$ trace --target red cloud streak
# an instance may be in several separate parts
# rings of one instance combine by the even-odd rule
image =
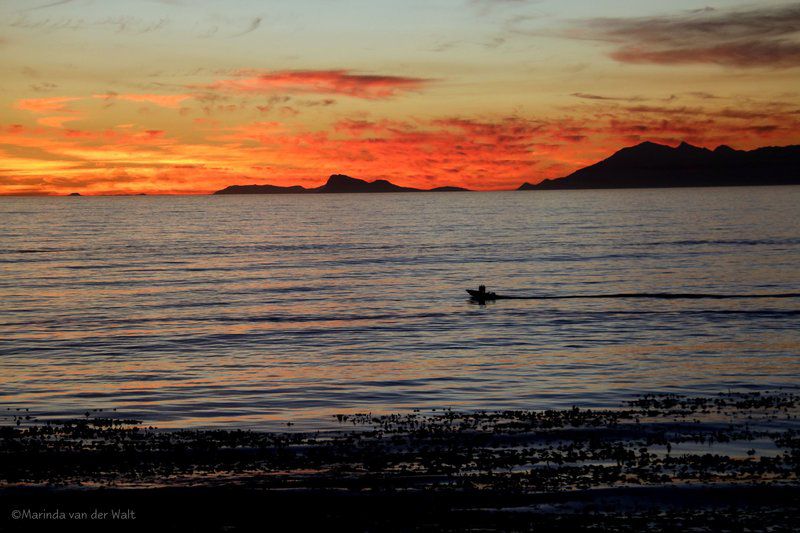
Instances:
[[[345,70],[298,70],[296,71],[277,71],[258,73],[243,70],[242,77],[217,81],[211,84],[200,86],[201,89],[249,93],[265,93],[274,92],[334,94],[366,99],[385,99],[394,97],[403,92],[421,90],[430,80],[422,78],[382,75],[355,74]]]

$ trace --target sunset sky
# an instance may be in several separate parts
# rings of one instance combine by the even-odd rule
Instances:
[[[800,143],[800,4],[764,0],[756,3],[698,0],[659,2],[551,0],[261,1],[6,0],[0,3],[0,194],[208,193],[232,184],[321,185],[332,172],[420,187],[458,185],[476,189],[506,189],[563,175],[644,139],[676,145],[683,140],[710,148],[724,143],[740,149]]]

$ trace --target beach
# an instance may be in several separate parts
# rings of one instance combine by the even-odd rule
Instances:
[[[673,528],[790,530],[798,516],[798,476],[800,472],[800,395],[777,390],[771,393],[729,393],[693,398],[674,395],[646,395],[609,410],[580,409],[459,413],[452,411],[399,415],[339,414],[340,431],[266,432],[227,430],[161,431],[135,421],[95,412],[71,421],[24,422],[3,428],[0,470],[6,526],[12,529],[81,519],[80,513],[99,512],[81,523],[135,528],[147,523],[189,524],[204,531],[247,525],[264,513],[272,523],[309,529],[329,522],[357,529],[417,530],[474,527],[490,530],[525,530],[592,526],[621,531],[653,531]]]

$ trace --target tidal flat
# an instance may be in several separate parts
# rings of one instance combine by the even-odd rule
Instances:
[[[791,390],[751,393],[728,392],[702,398],[665,394],[637,396],[615,409],[582,409],[457,412],[450,410],[375,416],[365,413],[335,415],[341,430],[264,432],[237,430],[160,430],[114,412],[88,411],[78,419],[41,420],[29,411],[8,411],[0,433],[0,474],[6,521],[14,509],[35,507],[43,513],[55,506],[78,509],[91,505],[116,512],[131,511],[136,518],[115,525],[132,526],[151,520],[183,520],[201,529],[237,528],[265,509],[280,523],[308,526],[336,523],[357,529],[455,529],[524,530],[597,526],[604,530],[638,531],[695,528],[699,530],[792,530],[800,510],[800,396]],[[235,512],[215,513],[224,500]],[[8,521],[9,526],[22,526],[24,521]]]

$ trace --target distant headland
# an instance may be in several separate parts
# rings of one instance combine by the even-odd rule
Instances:
[[[609,189],[634,188],[782,185],[800,184],[800,145],[758,148],[750,151],[738,150],[722,145],[713,150],[694,146],[684,142],[675,148],[651,142],[644,142],[635,146],[622,149],[606,159],[576,171],[566,177],[545,180],[537,184],[523,183],[517,190]]]
[[[623,148],[604,160],[578,170],[562,178],[548,179],[536,184],[524,183],[515,190],[552,190],[731,186],[786,185],[800,184],[800,145],[777,147],[764,147],[748,151],[734,149],[723,144],[712,150],[683,142],[676,147],[650,142],[643,142],[634,146]],[[289,186],[265,185],[233,185],[212,193],[216,195],[233,194],[287,194],[356,193],[427,192],[470,191],[464,188],[452,186],[423,189],[400,186],[383,179],[368,181],[334,173],[321,187],[308,188],[298,185]]]
[[[307,188],[299,185],[289,186],[263,185],[233,185],[212,193],[216,195],[229,194],[292,194],[315,193],[379,193],[402,192],[438,192],[469,191],[464,188],[448,186],[429,189],[422,189],[398,186],[386,180],[379,179],[371,182],[340,174],[335,174],[330,176],[328,180],[324,185],[314,188]]]

